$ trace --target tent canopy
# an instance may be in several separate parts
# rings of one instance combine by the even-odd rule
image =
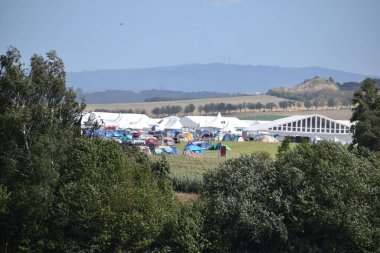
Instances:
[[[189,145],[185,147],[184,150],[185,151],[190,150],[194,152],[202,154],[204,153],[204,149],[203,149],[200,147],[196,145]]]
[[[218,144],[215,144],[209,147],[208,149],[211,150],[220,150],[221,145],[222,146],[225,146],[228,151],[231,151],[232,149],[226,145],[221,143],[216,143]]]

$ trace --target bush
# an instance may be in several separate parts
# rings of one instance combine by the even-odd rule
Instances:
[[[173,181],[173,189],[178,192],[194,193],[198,193],[201,191],[203,184],[203,179],[195,176],[184,175],[180,175],[182,176],[177,176],[172,179]]]
[[[264,252],[372,252],[380,251],[380,221],[379,217],[380,197],[380,162],[373,154],[363,149],[350,149],[346,146],[328,142],[324,142],[317,144],[302,144],[291,150],[281,154],[276,162],[260,155],[243,156],[239,158],[227,161],[217,170],[208,172],[205,176],[201,200],[205,201],[205,229],[207,237],[212,243],[211,251]]]
[[[168,252],[202,252],[207,244],[207,242],[203,236],[202,229],[203,231],[203,224],[202,207],[199,202],[191,202],[183,204],[181,202],[176,210],[176,211],[172,216],[170,220],[166,225],[161,234],[157,242],[159,242],[155,250],[161,252],[167,251]]]
[[[174,209],[173,195],[168,181],[160,181],[151,171],[150,162],[132,149],[125,153],[116,143],[97,141],[93,142],[78,139],[68,155],[68,161],[61,172],[61,178],[59,184],[57,199],[54,204],[52,220],[57,232],[52,239],[53,242],[60,242],[59,246],[55,244],[52,250],[66,251],[91,250],[113,252],[119,249],[130,251],[147,250],[155,241],[168,221]]]

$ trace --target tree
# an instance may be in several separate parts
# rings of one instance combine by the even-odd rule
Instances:
[[[291,108],[295,106],[295,101],[291,100],[288,101],[288,106]]]
[[[319,106],[320,106],[320,102],[316,100],[313,101],[313,106],[314,106],[317,111]]]
[[[75,93],[65,87],[65,75],[63,63],[54,52],[48,52],[47,59],[37,55],[32,56],[30,71],[25,71],[20,61],[20,54],[17,49],[11,48],[5,55],[1,56],[0,83],[0,252],[145,252],[178,250],[176,252],[200,251],[202,246],[197,246],[195,242],[202,242],[201,229],[202,220],[199,216],[199,211],[184,218],[191,211],[181,210],[173,196],[168,163],[164,160],[152,162],[143,154],[136,149],[127,147],[123,148],[117,142],[87,139],[79,134],[82,113],[84,106],[75,101]],[[169,238],[165,242],[161,238]]]
[[[211,112],[210,104],[205,104],[203,107],[203,111],[204,111],[206,115],[210,112]]]
[[[259,101],[256,105],[256,107],[258,110],[259,111],[265,108],[265,105],[260,102]]]
[[[270,191],[269,178],[273,170],[272,163],[268,155],[264,154],[248,156],[244,155],[237,159],[228,160],[217,170],[207,172],[204,177],[204,189],[202,193],[202,198],[205,204],[205,225],[206,235],[212,246],[212,252],[274,252],[274,249],[280,250],[283,246],[286,239],[286,231],[281,214],[276,211],[276,192]]]
[[[158,115],[162,113],[159,107],[154,107],[156,108],[152,109],[151,113],[155,115],[157,119],[158,117]]]
[[[303,104],[299,101],[296,103],[298,110],[300,110],[300,108],[302,105]]]
[[[323,142],[318,144],[301,144],[276,161],[275,166],[278,172],[276,176],[278,180],[276,184],[283,194],[282,199],[285,200],[284,204],[292,207],[285,212],[284,218],[288,233],[288,245],[292,248],[310,252],[347,252],[351,251],[362,252],[375,252],[380,246],[380,241],[378,236],[380,232],[379,225],[380,220],[376,218],[378,210],[379,199],[372,193],[373,189],[380,189],[380,182],[377,178],[380,174],[379,159],[364,149],[351,149],[347,146],[329,142]],[[340,157],[339,161],[335,157]]]
[[[351,119],[351,122],[356,122],[356,125],[352,125],[353,137],[353,144],[358,144],[359,146],[363,146],[375,151],[380,151],[380,130],[379,126],[380,120],[380,99],[379,90],[376,86],[374,80],[368,78],[363,81],[361,86],[359,90],[354,93],[352,102],[354,107],[353,112]]]
[[[67,161],[61,169],[59,183],[57,187],[57,194],[53,203],[50,221],[54,229],[47,238],[56,243],[47,246],[58,252],[89,251],[95,248],[100,252],[115,252],[119,250],[127,252],[148,251],[155,242],[177,211],[172,200],[171,183],[167,176],[169,170],[168,165],[164,160],[151,163],[148,158],[136,149],[127,147],[124,151],[116,142],[90,141],[83,139],[77,139],[73,144],[69,152]]]
[[[7,215],[1,217],[0,223],[1,245],[11,242],[10,251],[16,252],[22,250],[33,249],[38,252],[43,242],[42,238],[47,237],[48,233],[45,228],[54,193],[59,179],[59,172],[60,166],[65,160],[71,141],[80,134],[80,124],[84,104],[77,103],[75,93],[71,88],[66,90],[64,64],[54,51],[47,53],[47,58],[37,55],[33,55],[30,62],[30,71],[25,71],[21,62],[21,56],[18,50],[12,47],[1,57],[0,80],[0,171],[0,184],[9,192],[8,207],[9,211]]]
[[[380,248],[380,221],[378,217],[380,182],[380,159],[363,148],[354,148],[330,142],[323,142],[316,144],[301,144],[292,149],[285,148],[275,161],[260,153],[229,160],[222,164],[219,169],[207,172],[204,177],[204,185],[201,197],[205,204],[205,225],[206,235],[214,247],[209,251],[220,252],[375,252]]]
[[[180,105],[177,105],[173,106],[168,106],[167,113],[170,115],[175,115],[181,112],[183,109]]]
[[[268,102],[267,104],[266,102],[265,108],[270,110],[271,112],[273,109],[276,105],[276,104],[272,102]]]
[[[313,106],[312,102],[310,100],[306,100],[304,103],[304,105],[307,109],[308,110]]]
[[[223,113],[227,110],[228,110],[225,103],[220,103],[216,105],[215,104],[215,109],[219,112]]]
[[[195,105],[191,103],[189,104],[186,106],[185,105],[184,112],[186,114],[193,114],[193,113],[195,110]]]
[[[321,102],[320,100],[319,105],[322,109],[323,110],[326,105],[326,102],[322,101]]]
[[[200,115],[202,114],[202,112],[204,109],[203,105],[198,105],[197,109]]]
[[[289,151],[290,151],[290,137],[285,137],[281,144],[278,148],[277,155],[280,156]]]
[[[332,98],[331,97],[328,101],[328,108],[329,106],[332,110],[334,106],[335,107],[337,104],[336,100]]]
[[[285,111],[285,109],[287,109],[289,105],[288,101],[280,101],[279,104],[280,108],[284,109],[282,110]]]
[[[256,108],[256,104],[254,103],[248,103],[247,105],[248,109],[253,110],[257,109]]]
[[[243,102],[242,104],[243,108],[245,111],[246,113],[247,109],[247,105],[248,106],[246,102]]]
[[[226,109],[230,114],[231,112],[234,108],[234,107],[231,103],[227,103],[229,104],[226,104]]]

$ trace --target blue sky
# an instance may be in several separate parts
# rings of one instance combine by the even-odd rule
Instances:
[[[4,53],[9,45],[17,47],[21,52],[23,57],[27,59],[34,53],[43,54],[52,49],[56,50],[65,63],[67,71],[153,67],[192,63],[230,62],[236,64],[267,65],[290,67],[318,66],[365,74],[380,75],[380,1],[376,0],[112,0],[108,1],[84,0],[0,0],[0,52]]]

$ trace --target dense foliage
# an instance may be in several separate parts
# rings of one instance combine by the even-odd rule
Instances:
[[[380,90],[376,86],[375,80],[367,78],[369,79],[364,80],[359,90],[355,92],[353,98],[352,102],[354,107],[352,116],[351,121],[357,123],[353,127],[353,143],[358,145],[363,146],[375,151],[380,151]]]
[[[0,172],[0,185],[7,197],[5,206],[6,212],[0,216],[0,227],[1,239],[11,249],[23,250],[39,247],[40,239],[47,236],[46,219],[54,198],[55,188],[59,180],[59,170],[61,165],[66,159],[66,152],[72,139],[79,134],[80,115],[84,107],[76,102],[73,90],[65,88],[65,74],[62,61],[56,56],[55,52],[49,52],[46,59],[37,55],[32,56],[29,70],[25,70],[21,62],[20,54],[17,49],[11,48],[5,55],[1,56],[0,83]]]
[[[267,157],[260,155],[243,156],[226,162],[218,170],[207,173],[204,179],[205,185],[202,197],[205,202],[205,230],[213,246],[211,251],[248,252],[372,252],[380,250],[380,162],[374,155],[365,150],[359,149],[348,150],[348,147],[333,143],[325,142],[318,144],[302,144],[291,150],[282,152],[276,161],[272,161]]]
[[[0,87],[0,252],[111,252],[120,251],[137,252],[169,250],[176,252],[199,252],[203,246],[198,239],[201,235],[202,221],[199,217],[199,212],[192,213],[192,206],[183,206],[174,199],[171,182],[168,178],[169,166],[165,160],[150,162],[147,157],[134,149],[124,148],[113,142],[103,142],[80,138],[80,118],[84,106],[76,102],[74,92],[70,89],[66,89],[63,63],[54,52],[48,52],[47,59],[37,55],[32,56],[30,70],[26,70],[20,62],[20,53],[13,47],[5,55],[1,56]]]

